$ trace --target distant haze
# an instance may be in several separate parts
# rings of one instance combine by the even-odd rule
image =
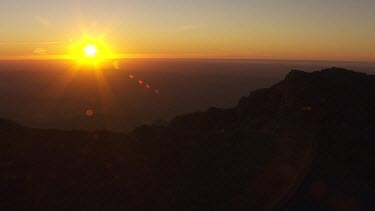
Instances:
[[[247,96],[251,90],[268,87],[283,79],[285,75],[292,69],[300,69],[310,71],[319,70],[326,67],[337,66],[371,73],[375,72],[375,63],[343,63],[287,61],[243,60],[188,60],[133,59],[117,61],[116,65],[117,69],[111,65],[99,72],[87,70],[75,70],[69,61],[0,61],[0,118],[12,119],[29,126],[47,128],[76,129],[87,129],[91,130],[104,129],[120,131],[127,131],[139,125],[147,123],[155,123],[159,124],[177,115],[206,110],[211,107],[234,107],[242,96]]]

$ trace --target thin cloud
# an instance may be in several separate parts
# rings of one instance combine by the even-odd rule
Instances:
[[[51,21],[47,18],[40,16],[36,15],[38,16],[34,16],[34,19],[40,24],[44,26],[46,26],[46,27],[51,25]]]
[[[46,49],[42,48],[35,48],[33,51],[34,54],[41,55],[46,55],[47,51]]]
[[[49,42],[0,42],[0,45],[51,45],[60,44],[63,42],[51,41]]]

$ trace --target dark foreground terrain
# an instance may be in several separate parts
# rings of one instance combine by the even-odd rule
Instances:
[[[149,125],[140,127],[128,134],[113,133],[104,131],[94,132],[29,129],[7,120],[0,120],[0,210],[7,210],[354,210],[375,210],[375,155],[375,76],[358,73],[342,69],[333,68],[311,73],[292,71],[283,80],[270,88],[255,91],[240,100],[237,106],[231,109],[212,108],[207,111],[176,117],[166,126]]]

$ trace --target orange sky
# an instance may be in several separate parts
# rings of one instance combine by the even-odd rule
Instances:
[[[280,0],[261,1],[251,0],[246,1],[240,0],[229,1],[219,0],[186,1],[178,0],[171,1],[165,0],[121,1],[117,0],[99,1],[78,1],[68,0],[54,1],[2,0],[0,4],[0,59],[51,59],[72,57],[72,47],[86,36],[97,39],[110,50],[111,56],[131,58],[198,58],[265,59],[320,60],[365,61],[375,61],[375,30],[373,26],[375,2],[368,0],[351,1],[347,0],[314,1]]]

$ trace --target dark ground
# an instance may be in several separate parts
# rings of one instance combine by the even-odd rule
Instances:
[[[142,126],[127,134],[102,131],[94,132],[31,129],[6,120],[0,120],[0,184],[1,210],[186,210],[374,210],[375,176],[373,172],[375,141],[375,76],[334,68],[318,72],[308,73],[300,71],[291,71],[284,80],[269,88],[255,91],[240,100],[236,107],[229,109],[212,108],[206,111],[175,117],[169,124]]]

